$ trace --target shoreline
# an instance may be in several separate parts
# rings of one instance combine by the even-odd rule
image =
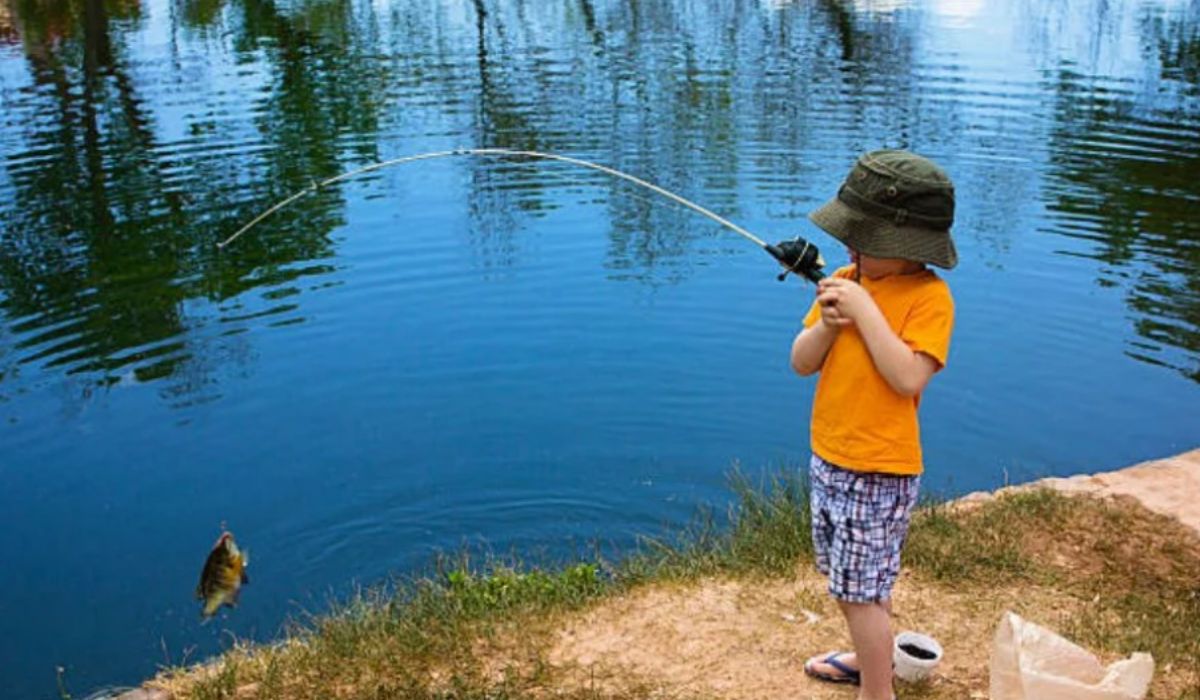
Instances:
[[[1069,477],[1048,477],[991,491],[974,492],[953,501],[967,506],[988,502],[1002,495],[1039,488],[1049,488],[1067,494],[1084,494],[1105,497],[1131,497],[1152,512],[1176,519],[1200,535],[1200,447],[1174,456],[1151,460],[1111,471],[1077,475]]]
[[[614,592],[590,599],[577,609],[537,613],[550,628],[564,627],[566,636],[551,646],[551,662],[567,672],[583,663],[626,672],[635,682],[675,682],[692,674],[692,653],[699,659],[719,648],[718,658],[741,653],[739,666],[772,665],[782,677],[796,669],[778,665],[790,646],[767,651],[791,635],[820,637],[837,631],[835,610],[822,609],[820,583],[794,566],[792,574],[769,573],[768,584],[757,583],[752,569],[747,580],[735,570],[708,570],[692,576],[648,576],[633,585],[617,586]],[[1041,479],[988,492],[974,492],[949,503],[951,513],[991,512],[1021,498],[1039,500],[1039,490],[1048,489],[1068,497],[1097,497],[1100,502],[1113,502],[1111,508],[1146,512],[1145,519],[1169,518],[1195,535],[1194,551],[1200,552],[1200,482],[1200,448],[1173,456],[1151,460],[1113,471]],[[166,670],[136,689],[112,696],[110,700],[187,700],[194,692],[163,683],[164,675],[203,677],[224,662],[222,656],[181,669]],[[964,618],[953,624],[938,618],[938,596],[956,595],[953,587],[936,594],[924,575],[909,573],[908,590],[897,598],[901,605],[921,610],[922,625],[943,626],[945,635],[964,626]],[[738,682],[729,677],[701,689],[718,697],[741,698],[755,684],[749,678]],[[1000,588],[985,605],[1018,607],[1023,597],[1010,588]],[[979,658],[970,663],[959,660],[955,675],[972,676],[979,682]],[[1048,591],[1034,586],[1034,593],[1060,596],[1056,606],[1072,602],[1061,596],[1068,590]],[[689,643],[703,636],[709,640],[709,649],[690,650]],[[800,599],[807,626],[789,612]],[[246,692],[238,686],[228,698],[256,697],[257,690]],[[245,659],[264,652],[252,646],[237,650]],[[663,666],[647,668],[638,655],[655,657]],[[758,618],[757,626],[740,633],[739,626],[747,618]],[[1031,524],[1040,519],[1036,510],[1016,517]],[[506,634],[522,637],[534,633],[520,626]],[[976,646],[989,637],[982,628],[976,628]],[[504,663],[506,639],[495,652]],[[1096,564],[1095,555],[1084,555],[1084,566]],[[1200,683],[1200,657],[1196,659],[1195,681]],[[934,557],[956,559],[952,549]],[[976,582],[968,576],[958,583],[967,587]],[[656,636],[673,627],[677,636]],[[629,637],[645,639],[641,644],[632,644]],[[618,685],[627,681],[618,678],[607,681]],[[937,693],[915,697],[942,698]],[[727,637],[744,636],[737,644]],[[487,584],[487,576],[472,581]],[[647,638],[650,627],[657,632]],[[776,697],[758,690],[763,697]],[[522,639],[517,645],[533,643]]]

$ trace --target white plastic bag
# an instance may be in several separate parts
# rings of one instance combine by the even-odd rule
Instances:
[[[990,700],[1142,700],[1146,695],[1154,670],[1154,661],[1148,653],[1134,653],[1130,658],[1113,663],[1105,669],[1094,655],[1047,629],[1027,621],[1008,611],[1002,618],[995,635],[990,664]]]

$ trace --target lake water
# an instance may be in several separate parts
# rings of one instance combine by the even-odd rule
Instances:
[[[786,354],[813,291],[795,279],[778,284],[773,260],[733,233],[640,187],[564,164],[463,156],[388,168],[306,196],[219,253],[214,245],[269,205],[316,181],[384,159],[461,146],[535,149],[597,161],[665,186],[772,241],[804,234],[841,265],[847,256],[804,215],[831,195],[860,151],[905,146],[938,160],[957,182],[959,267],[948,274],[959,312],[950,361],[921,404],[929,487],[947,495],[1045,475],[1110,469],[1200,446],[1200,4],[1118,0],[712,2],[568,0],[528,1],[0,0],[0,683],[7,697],[56,697],[56,666],[76,697],[102,685],[135,683],[161,664],[201,659],[237,636],[269,640],[288,616],[323,609],[330,596],[429,566],[436,552],[478,546],[552,562],[599,544],[612,553],[729,498],[725,475],[736,461],[751,473],[805,463],[812,380],[791,375]],[[238,609],[201,627],[191,590],[223,522],[251,552],[251,582]]]

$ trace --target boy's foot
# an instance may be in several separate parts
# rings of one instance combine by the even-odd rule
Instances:
[[[826,682],[859,685],[861,677],[857,664],[856,655],[852,652],[833,652],[815,656],[807,660],[804,665],[804,672],[811,677]]]

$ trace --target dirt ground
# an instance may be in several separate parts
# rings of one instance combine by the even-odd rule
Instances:
[[[842,620],[817,571],[804,567],[792,581],[706,581],[695,585],[655,586],[606,603],[568,621],[557,635],[548,659],[581,686],[615,690],[633,678],[663,698],[714,697],[738,700],[852,699],[856,696],[852,688],[817,682],[803,674],[802,661],[813,654],[847,648],[848,637]],[[895,590],[896,630],[911,629],[932,635],[945,647],[944,659],[933,678],[908,694],[918,698],[988,698],[989,657],[995,630],[1004,612],[1009,610],[1050,629],[1084,603],[1063,593],[1038,589],[990,589],[987,596],[962,592],[903,574]],[[1113,473],[1039,482],[1065,491],[1132,496],[1152,511],[1175,517],[1200,534],[1200,449],[1175,458],[1148,463]],[[1175,698],[1194,679],[1163,678],[1169,669],[1159,669],[1150,697]],[[991,494],[974,494],[967,502],[990,498]]]
[[[854,698],[853,689],[814,681],[802,673],[803,660],[814,653],[846,648],[848,639],[843,622],[817,573],[804,571],[793,581],[707,581],[696,586],[671,588],[657,587],[602,605],[565,626],[548,658],[553,665],[570,669],[575,683],[603,688],[610,683],[625,683],[632,678],[659,691],[662,697],[716,697],[741,700]],[[1005,610],[1012,610],[1045,624],[1079,603],[1067,597],[1018,590],[998,591],[986,600],[904,580],[898,585],[894,602],[898,629],[915,629],[939,639],[945,650],[944,660],[922,694],[926,697],[987,698],[988,657],[995,628]]]

